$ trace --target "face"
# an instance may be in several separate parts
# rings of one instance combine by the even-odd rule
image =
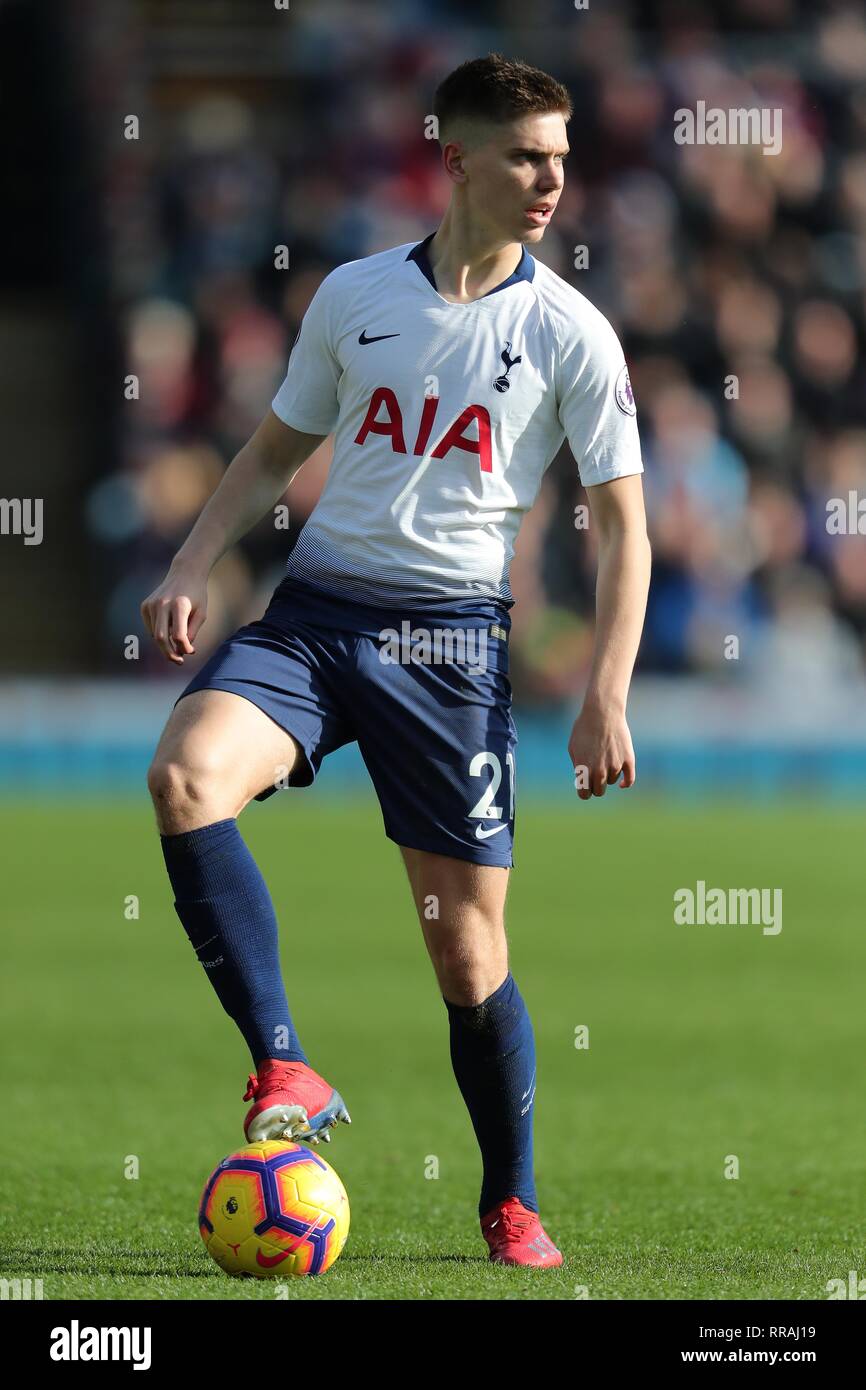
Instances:
[[[526,116],[508,123],[485,126],[476,139],[456,140],[445,148],[446,164],[453,178],[465,188],[467,204],[474,221],[494,239],[534,244],[541,241],[561,193],[564,180],[564,161],[569,150],[564,116],[555,113]],[[454,151],[451,162],[448,151]]]

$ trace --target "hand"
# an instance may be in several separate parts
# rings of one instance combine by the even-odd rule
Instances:
[[[619,783],[623,789],[633,786],[636,777],[635,756],[630,734],[624,713],[608,709],[585,706],[574,724],[568,747],[568,751],[575,774],[575,783],[579,798],[585,801],[593,796],[603,796],[608,786]]]
[[[184,654],[194,654],[194,639],[207,618],[207,576],[198,571],[171,568],[163,581],[142,603],[141,612],[145,625],[168,660],[176,664],[183,664]]]

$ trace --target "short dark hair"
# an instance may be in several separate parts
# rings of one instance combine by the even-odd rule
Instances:
[[[567,121],[572,114],[572,103],[567,89],[548,73],[517,60],[511,60],[498,53],[491,53],[484,57],[467,61],[460,65],[441,82],[435,93],[433,107],[440,131],[459,117],[504,122],[531,114],[562,113]]]

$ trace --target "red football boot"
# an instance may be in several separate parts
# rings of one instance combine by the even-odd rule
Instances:
[[[255,1100],[245,1118],[244,1131],[249,1143],[272,1139],[283,1139],[295,1142],[302,1141],[317,1145],[320,1138],[330,1143],[330,1131],[340,1120],[348,1124],[352,1122],[341,1096],[326,1081],[303,1062],[265,1059],[258,1065],[258,1076],[250,1074],[244,1100]]]
[[[544,1231],[538,1215],[524,1207],[517,1197],[508,1197],[481,1218],[482,1233],[490,1248],[490,1261],[504,1264],[533,1267],[557,1267],[563,1263],[563,1256]]]

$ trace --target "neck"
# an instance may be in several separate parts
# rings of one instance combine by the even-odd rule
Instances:
[[[428,246],[428,255],[439,295],[454,302],[468,302],[480,298],[505,280],[517,269],[523,254],[523,244],[498,237],[472,223],[465,210],[451,202],[438,229]]]

